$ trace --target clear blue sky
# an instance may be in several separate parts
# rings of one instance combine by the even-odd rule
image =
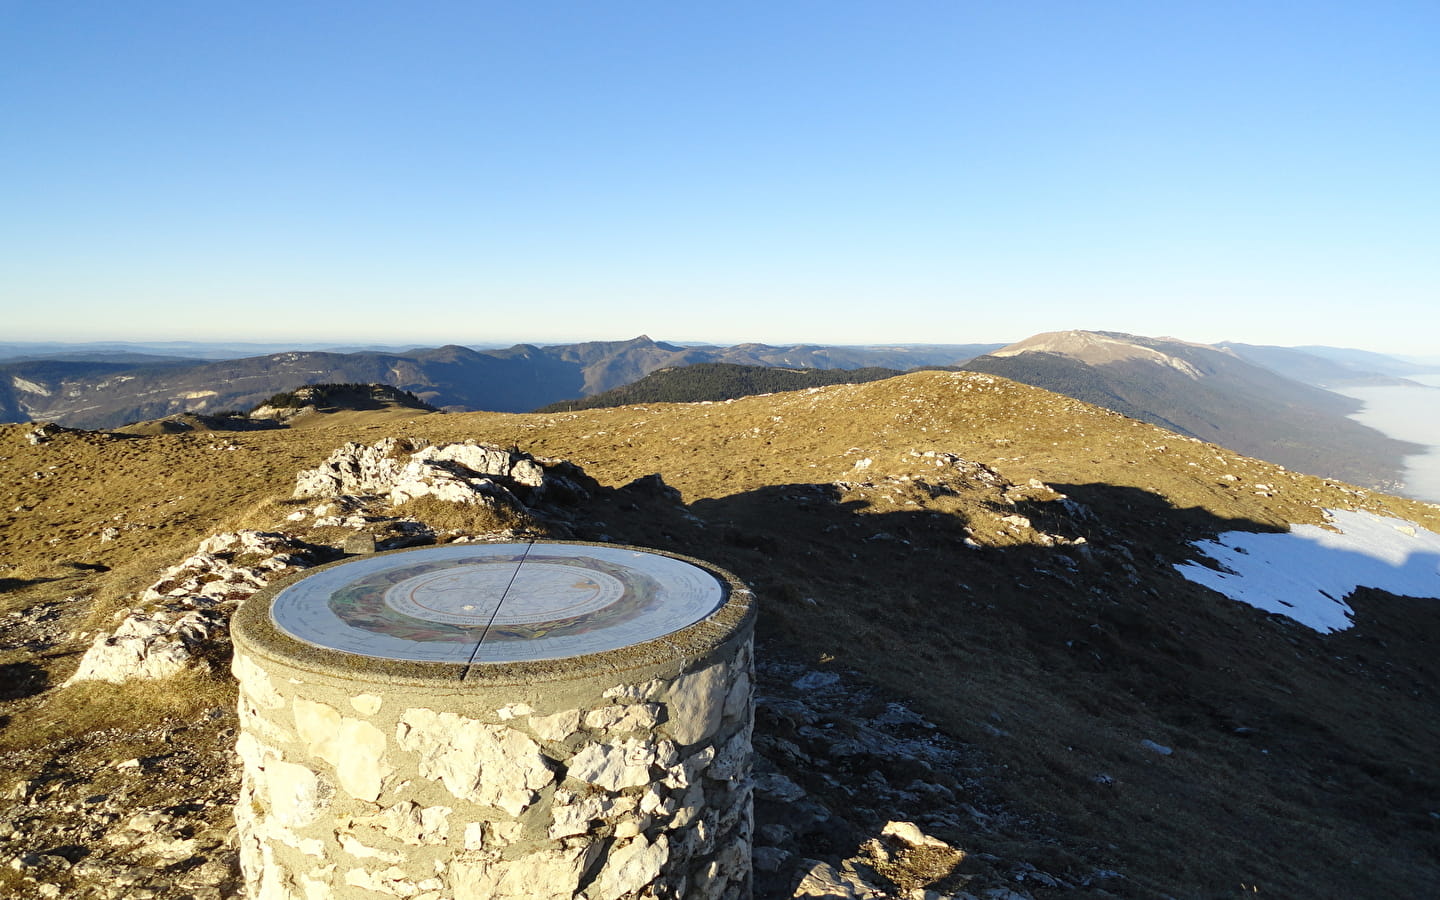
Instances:
[[[229,339],[484,343],[622,338],[829,343],[1010,341],[1047,329],[1090,328],[1209,341],[1337,345],[1435,355],[1440,342],[1440,2],[1411,2],[1024,2],[452,2],[0,2],[0,340]]]

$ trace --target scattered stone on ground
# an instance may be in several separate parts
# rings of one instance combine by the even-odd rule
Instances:
[[[114,631],[96,637],[66,685],[89,680],[122,683],[131,679],[159,679],[197,668],[209,670],[228,656],[228,619],[242,600],[264,587],[270,580],[322,562],[331,554],[324,548],[307,544],[291,536],[275,532],[241,531],[216,535],[202,542],[194,555],[163,572],[157,581],[141,593]]]

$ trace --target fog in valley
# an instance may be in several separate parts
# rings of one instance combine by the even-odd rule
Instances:
[[[1440,374],[1409,376],[1427,387],[1398,386],[1346,387],[1336,392],[1365,401],[1365,408],[1351,417],[1394,438],[1428,445],[1429,451],[1406,458],[1405,486],[1402,495],[1433,503],[1440,503]]]

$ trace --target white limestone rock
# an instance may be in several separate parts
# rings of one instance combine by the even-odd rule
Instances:
[[[723,716],[728,719],[738,717],[745,714],[751,705],[752,697],[752,682],[749,672],[742,668],[736,674],[726,697],[723,709]]]
[[[333,706],[297,697],[293,704],[297,733],[312,754],[334,766],[337,781],[346,792],[357,799],[374,802],[378,798],[386,779],[394,770],[386,755],[386,737],[378,728],[363,720],[343,716]]]
[[[895,838],[902,843],[914,848],[926,848],[949,851],[954,849],[948,844],[937,838],[925,834],[915,823],[906,821],[890,821],[882,828],[882,835]]]
[[[654,679],[640,684],[622,684],[606,689],[602,696],[607,699],[636,702],[656,700],[663,692],[667,682],[660,679]]]
[[[432,497],[441,501],[464,504],[491,506],[519,506],[519,500],[499,482],[492,478],[469,473],[429,461],[413,460],[403,467],[385,496],[392,506],[423,497]]]
[[[346,884],[382,894],[400,897],[414,897],[421,892],[417,882],[406,877],[407,873],[398,866],[391,865],[388,869],[380,870],[362,867],[352,868],[347,871],[344,880]]]
[[[636,801],[630,798],[618,798],[603,794],[583,796],[564,790],[557,790],[554,800],[549,835],[553,840],[583,834],[589,830],[591,822],[634,808]]]
[[[640,836],[623,845],[612,849],[595,881],[586,893],[586,900],[616,900],[620,897],[638,892],[651,884],[660,873],[669,855],[669,840],[663,833],[652,844]]]
[[[318,562],[308,547],[285,535],[271,532],[241,531],[215,535],[202,542],[194,555],[163,572],[158,580],[140,595],[145,606],[132,612],[111,634],[98,636],[87,650],[77,671],[65,684],[94,680],[121,683],[134,679],[162,679],[194,668],[208,670],[207,658],[221,655],[228,644],[228,610],[280,574]],[[256,702],[264,706],[268,697],[259,696]],[[241,557],[254,564],[238,564]]]
[[[680,677],[671,688],[667,697],[668,720],[663,729],[680,745],[693,744],[708,738],[718,729],[724,709],[728,683],[728,666],[722,662]]]
[[[383,704],[383,699],[380,695],[365,693],[350,698],[350,703],[353,709],[365,716],[372,716],[379,712]]]
[[[578,731],[581,719],[581,710],[566,710],[549,716],[540,717],[532,716],[528,720],[531,728],[535,735],[542,740],[554,742],[562,742]]]
[[[534,504],[556,484],[573,493],[578,488],[562,476],[552,476],[545,466],[527,454],[473,441],[436,446],[424,441],[387,438],[370,447],[350,442],[339,448],[320,466],[298,473],[294,496],[298,498],[359,496],[384,497],[393,505],[421,497],[432,497],[451,502],[492,505]]]
[[[441,781],[454,797],[502,809],[516,817],[537,799],[537,792],[555,778],[538,744],[514,728],[488,724],[451,713],[438,713],[422,707],[405,710],[397,727],[397,741],[401,749],[418,755],[419,774]]]
[[[404,862],[404,854],[397,851],[374,847],[364,844],[351,833],[342,833],[338,835],[338,840],[343,850],[350,855],[358,859],[375,859],[381,862],[394,864]]]
[[[753,752],[750,729],[746,728],[739,731],[726,741],[717,753],[716,757],[706,772],[708,778],[723,781],[736,779],[746,775],[750,770]]]
[[[408,844],[443,844],[447,840],[449,828],[449,817],[453,811],[450,807],[436,806],[422,808],[410,801],[404,801],[386,810],[381,816],[384,832],[391,837]]]
[[[409,457],[423,443],[397,438],[386,438],[369,447],[354,442],[346,443],[335,451],[317,468],[299,472],[293,496],[297,498],[320,497],[338,497],[348,495],[372,495],[386,492]]]
[[[236,652],[232,660],[232,672],[239,683],[240,689],[256,707],[273,710],[281,708],[285,705],[285,700],[276,689],[267,672],[253,662],[250,657]]]
[[[585,726],[593,730],[621,733],[639,731],[650,732],[659,723],[661,708],[659,704],[648,703],[625,706],[609,706],[589,711],[585,716]]]
[[[455,900],[574,900],[581,877],[601,848],[599,844],[592,843],[583,846],[535,853],[512,860],[457,860],[450,865],[448,875]]]
[[[632,738],[619,743],[596,743],[585,747],[570,760],[568,770],[570,776],[611,791],[648,784],[651,780],[650,769],[656,758],[656,746],[646,741]]]
[[[717,754],[716,748],[712,746],[706,746],[701,750],[692,754],[679,763],[667,767],[667,773],[664,779],[664,783],[672,788],[681,789],[697,782],[700,774],[711,765]]]
[[[805,873],[791,896],[797,900],[804,898],[817,898],[821,900],[866,900],[883,897],[884,893],[852,872],[842,872],[824,861],[805,860],[801,866],[806,866]]]
[[[134,679],[163,679],[197,667],[209,668],[202,658],[202,647],[222,633],[228,633],[225,620],[216,613],[197,610],[178,616],[156,613],[136,613],[126,618],[113,634],[98,636],[84,654],[77,670],[64,684],[69,685],[88,680],[121,683]]]

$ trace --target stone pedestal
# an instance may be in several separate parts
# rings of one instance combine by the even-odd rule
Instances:
[[[698,561],[618,546],[558,543],[401,550],[322,567],[256,595],[234,619],[235,673],[240,683],[242,786],[236,813],[245,875],[251,900],[405,897],[421,900],[614,900],[644,896],[708,900],[750,897],[753,597],[732,575]]]

